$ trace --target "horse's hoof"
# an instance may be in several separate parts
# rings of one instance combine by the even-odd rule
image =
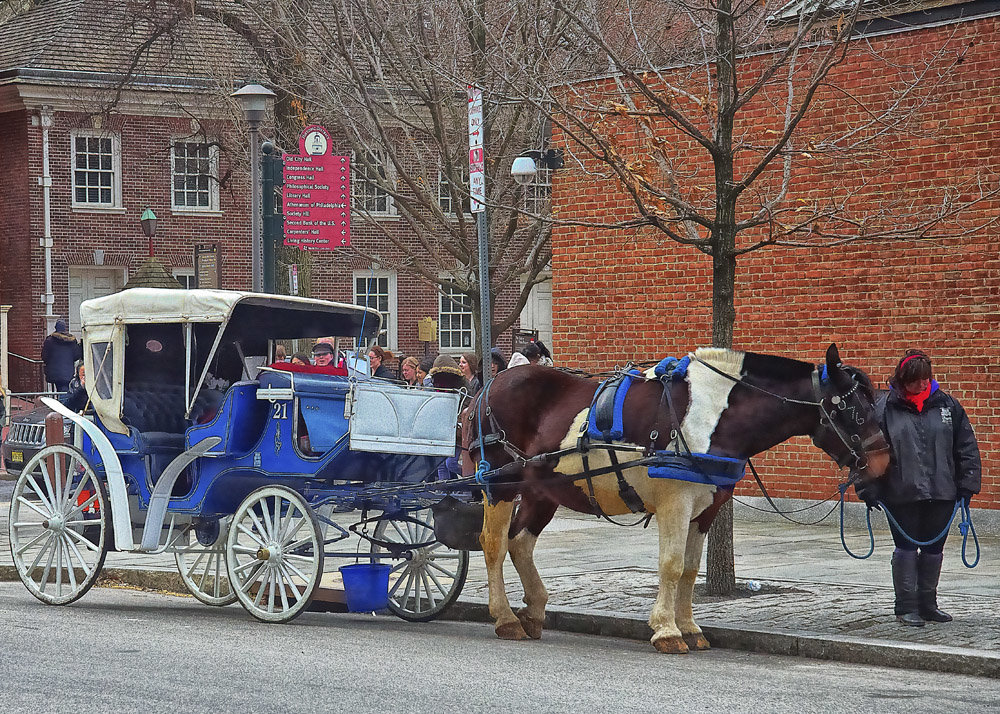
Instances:
[[[706,637],[701,633],[691,633],[683,636],[683,640],[691,651],[703,651],[708,650],[712,647]]]
[[[544,620],[540,621],[523,613],[518,613],[518,619],[524,631],[529,638],[534,639],[540,639],[542,634]]]
[[[677,636],[671,636],[653,640],[652,643],[656,650],[662,653],[671,654],[685,654],[689,652],[689,647],[681,637]]]
[[[529,638],[519,621],[514,621],[495,626],[495,631],[498,638],[508,640],[523,640]]]

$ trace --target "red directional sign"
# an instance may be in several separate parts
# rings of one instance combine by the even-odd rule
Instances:
[[[330,154],[331,141],[329,133],[322,126],[314,125],[305,128],[299,138],[300,154],[284,154],[284,184],[282,194],[283,202],[285,245],[308,250],[329,250],[350,245],[350,157]]]

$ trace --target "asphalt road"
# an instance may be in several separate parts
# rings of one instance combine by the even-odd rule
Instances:
[[[18,582],[0,586],[0,691],[4,712],[278,712],[294,711],[407,712],[578,712],[633,711],[845,712],[1000,711],[1000,681],[931,673],[855,666],[721,650],[684,656],[657,655],[647,643],[549,632],[541,642],[512,643],[495,639],[489,626],[446,622],[412,624],[385,617],[308,613],[287,626],[256,623],[236,605],[222,609],[207,608],[190,598],[96,587],[75,605],[49,608],[32,599]]]

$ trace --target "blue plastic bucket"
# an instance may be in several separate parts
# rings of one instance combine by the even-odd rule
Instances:
[[[343,582],[349,612],[370,612],[385,609],[388,605],[389,600],[388,591],[389,577],[391,566],[387,564],[375,563],[359,563],[339,567]]]

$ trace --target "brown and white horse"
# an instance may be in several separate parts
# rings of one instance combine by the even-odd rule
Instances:
[[[636,380],[623,403],[623,443],[633,445],[669,449],[679,442],[672,413],[681,421],[680,430],[690,452],[746,459],[796,435],[806,435],[837,462],[866,478],[882,476],[888,464],[888,448],[874,415],[874,394],[870,380],[861,370],[841,365],[836,345],[829,346],[824,367],[776,356],[710,348],[696,350],[683,380],[669,381],[670,394],[665,396],[660,379]],[[599,382],[546,367],[524,366],[503,371],[493,380],[482,404],[463,421],[470,456],[478,462],[482,454],[475,441],[479,430],[500,438],[485,446],[485,457],[492,470],[510,463],[491,484],[480,537],[488,572],[489,608],[498,637],[509,639],[540,638],[548,596],[532,559],[536,540],[560,505],[585,513],[628,514],[616,475],[610,473],[592,478],[593,496],[584,480],[569,478],[585,471],[578,452],[562,456],[556,464],[518,460],[575,447]],[[731,496],[731,491],[688,481],[649,477],[646,468],[634,467],[625,472],[625,479],[642,501],[646,511],[656,515],[659,538],[659,591],[649,619],[653,645],[661,652],[681,653],[710,647],[693,617],[692,596],[706,532],[719,507]],[[503,562],[508,551],[523,584],[525,608],[514,614],[504,589]],[[611,463],[606,451],[591,449],[588,454],[588,469],[598,469]],[[636,458],[635,451],[622,453],[620,462]]]

